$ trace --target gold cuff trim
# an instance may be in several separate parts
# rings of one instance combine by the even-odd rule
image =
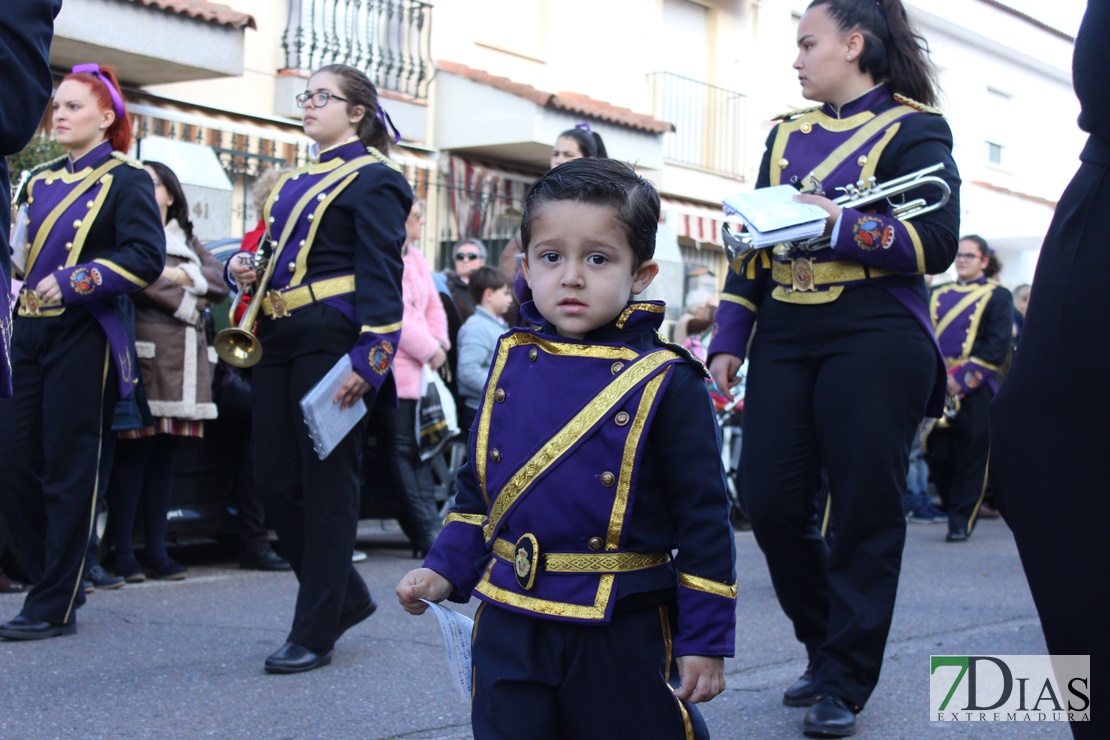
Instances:
[[[680,586],[710,594],[732,599],[736,599],[738,591],[736,583],[730,586],[726,584],[695,576],[679,572],[678,575],[678,581]]]
[[[969,362],[973,362],[987,369],[997,372],[1000,370],[1000,366],[992,363],[987,362],[980,358],[973,356],[969,358]]]
[[[123,268],[114,262],[104,259],[94,259],[93,263],[102,265],[112,272],[141,288],[145,288],[148,284],[147,282],[142,280],[131,272]],[[75,246],[74,253],[77,251]]]
[[[720,300],[735,303],[747,309],[753,313],[758,314],[759,308],[756,304],[744,298],[730,294],[722,293],[720,296]]]
[[[483,526],[486,520],[486,516],[479,514],[465,514],[452,512],[448,514],[444,521],[444,525],[456,522],[474,526]]]
[[[337,296],[352,293],[355,289],[355,275],[346,275],[309,283],[284,290],[270,290],[262,300],[262,311],[267,317],[278,318],[288,316],[291,311]]]
[[[566,573],[614,573],[638,571],[663,565],[670,560],[670,555],[665,553],[611,552],[587,553],[540,553],[541,567],[545,572]],[[493,548],[494,555],[510,563],[514,563],[516,556],[516,545],[506,540],[499,538],[494,541]]]
[[[379,326],[373,326],[363,325],[360,330],[361,333],[389,334],[402,330],[402,322],[394,322],[396,323]]]

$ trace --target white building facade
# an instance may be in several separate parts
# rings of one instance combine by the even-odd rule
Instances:
[[[304,161],[307,147],[291,100],[313,68],[329,62],[351,63],[368,71],[404,138],[396,156],[427,203],[426,252],[442,268],[453,240],[474,235],[487,241],[494,256],[515,231],[526,190],[545,170],[557,133],[583,122],[602,135],[612,157],[632,163],[659,187],[664,202],[658,254],[666,264],[658,295],[677,308],[694,284],[722,284],[727,265],[720,241],[720,198],[753,185],[773,115],[804,105],[793,68],[797,22],[807,3],[802,0],[411,0],[66,0],[60,18],[51,61],[59,75],[81,60],[117,63],[135,118],[139,153],[146,136],[179,140],[219,161],[227,174],[226,207],[204,225],[205,238],[241,234],[257,220],[248,193],[255,177],[268,166]],[[979,233],[995,246],[1006,265],[1001,279],[1010,285],[1028,281],[1056,201],[1074,170],[1084,138],[1075,125],[1078,108],[1070,83],[1072,29],[1054,29],[995,0],[931,0],[906,3],[934,52],[963,181],[963,233]]]

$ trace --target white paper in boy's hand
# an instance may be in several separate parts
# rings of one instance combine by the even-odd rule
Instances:
[[[450,673],[461,697],[468,702],[471,698],[472,684],[471,655],[471,645],[473,626],[473,619],[427,600],[422,599],[436,616],[444,637]]]

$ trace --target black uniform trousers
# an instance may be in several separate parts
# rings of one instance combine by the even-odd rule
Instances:
[[[69,308],[60,317],[15,319],[12,355],[14,398],[0,400],[0,448],[3,452],[3,472],[0,476],[0,503],[15,547],[33,584],[21,612],[29,619],[66,625],[86,599],[80,583],[97,497],[108,484],[101,474],[101,458],[110,459],[115,448],[110,426],[118,392],[117,374],[109,355],[106,336],[97,321],[83,308]]]
[[[339,635],[339,625],[367,607],[371,599],[367,586],[352,564],[359,509],[361,459],[366,442],[367,418],[363,419],[324,461],[317,457],[298,401],[356,344],[357,327],[335,309],[318,303],[279,320],[263,318],[258,334],[264,349],[261,361],[252,371],[252,446],[256,484],[263,493],[266,509],[279,539],[283,556],[289,561],[300,583],[289,641],[318,652],[330,650]],[[365,398],[369,405],[375,400],[371,391]]]
[[[1106,320],[1108,301],[1105,284],[1107,236],[1110,232],[1110,144],[1105,145],[1102,165],[1085,160],[1060,200],[1036,267],[1033,293],[1020,344],[1007,377],[991,407],[991,476],[1001,512],[1012,530],[1043,629],[1049,653],[1090,655],[1092,685],[1110,686],[1110,601],[1098,595],[1110,580],[1110,490],[1107,455],[1110,445],[1110,400],[1101,385],[1110,361],[1110,334]],[[1110,731],[1105,712],[1094,712],[1091,722],[1071,723],[1076,738],[1106,738]]]
[[[507,740],[584,740],[592,738],[650,738],[658,740],[709,738],[708,730],[696,706],[674,698],[672,686],[678,687],[678,671],[670,650],[674,613],[668,606],[650,607],[622,613],[618,607],[609,625],[586,625],[527,616],[484,603],[476,613],[473,637],[473,667],[472,726],[475,738]]]
[[[872,285],[846,291],[836,302],[820,305],[787,304],[765,297],[751,348],[743,422],[742,492],[756,539],[764,553],[779,601],[807,651],[816,691],[833,692],[861,709],[877,683],[894,606],[906,526],[902,507],[911,441],[924,412],[939,367],[936,352],[922,327],[886,290]],[[827,474],[836,533],[830,546],[821,535],[817,496],[822,465]]]
[[[949,531],[970,534],[984,494],[990,448],[989,407],[994,394],[990,387],[982,386],[961,399],[959,412],[948,428],[933,430],[928,439],[926,456],[933,479],[944,503],[949,522]]]

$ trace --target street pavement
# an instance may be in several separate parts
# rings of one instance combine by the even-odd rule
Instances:
[[[189,578],[182,582],[149,582],[92,594],[80,612],[78,635],[32,643],[0,641],[0,738],[401,738],[419,740],[470,738],[468,707],[449,680],[442,638],[434,616],[410,617],[397,606],[392,590],[402,575],[417,564],[393,522],[366,521],[360,527],[360,546],[370,557],[357,565],[380,604],[377,614],[351,630],[338,644],[332,665],[306,674],[272,677],[261,670],[265,657],[284,643],[296,593],[293,575],[238,570],[232,548],[201,544],[176,548],[171,553],[190,567]],[[945,525],[910,525],[897,607],[880,684],[859,719],[861,738],[1070,738],[1066,723],[929,723],[929,654],[1044,654],[1046,650],[1012,537],[1002,520],[982,521],[968,543],[944,543]],[[750,532],[736,534],[739,579],[737,656],[726,663],[728,689],[702,709],[714,738],[800,738],[804,710],[783,707],[780,694],[805,668],[804,653],[775,599],[764,560]],[[0,595],[0,620],[18,614],[21,595]],[[475,603],[457,608],[472,615]]]

